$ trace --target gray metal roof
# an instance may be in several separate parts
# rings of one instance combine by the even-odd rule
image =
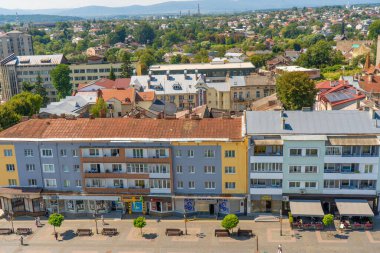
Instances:
[[[280,111],[247,111],[246,114],[247,134],[251,135],[266,134],[304,134],[308,135],[329,134],[343,135],[346,134],[380,134],[380,118],[378,113],[376,111],[375,116],[376,120],[371,118],[371,113],[367,111],[284,111],[285,125],[285,129],[283,129],[282,119]]]

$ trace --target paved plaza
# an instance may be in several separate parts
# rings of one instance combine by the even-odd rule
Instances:
[[[14,220],[14,227],[29,227],[33,228],[33,234],[26,237],[24,241],[26,245],[20,247],[19,236],[15,235],[0,235],[0,253],[14,253],[18,252],[33,253],[151,253],[218,253],[223,252],[256,253],[256,242],[258,237],[260,253],[275,253],[279,244],[283,246],[283,252],[306,253],[339,253],[360,252],[371,253],[380,252],[380,225],[372,231],[362,231],[346,232],[342,234],[335,231],[301,231],[291,230],[287,220],[283,220],[283,236],[280,236],[280,227],[279,222],[255,222],[251,220],[241,220],[238,226],[242,229],[252,229],[256,236],[252,238],[220,238],[214,237],[214,229],[220,228],[220,221],[212,220],[198,220],[192,221],[187,224],[189,235],[178,237],[166,237],[165,228],[179,228],[184,230],[184,222],[180,220],[147,220],[147,226],[143,229],[144,237],[140,236],[138,229],[134,228],[132,220],[108,219],[104,227],[117,228],[119,235],[112,237],[108,237],[96,233],[94,220],[65,220],[62,226],[56,230],[60,233],[59,242],[54,239],[52,226],[48,225],[46,220],[41,221],[45,225],[41,228],[36,228],[33,220]],[[90,237],[77,237],[74,232],[79,228],[91,228],[95,234]],[[11,225],[7,220],[0,220],[0,227],[8,229]],[[103,227],[102,222],[98,220],[99,233]],[[376,224],[380,224],[380,220],[376,220]]]

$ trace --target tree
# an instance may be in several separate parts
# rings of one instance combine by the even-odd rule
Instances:
[[[341,52],[333,49],[330,43],[326,41],[321,40],[314,45],[310,46],[306,52],[306,53],[302,54],[297,61],[297,65],[298,64],[304,67],[315,68],[323,68],[329,66],[335,65],[342,64],[344,60],[344,58]]]
[[[57,90],[58,98],[63,98],[69,95],[70,95],[72,88],[70,81],[70,77],[69,75],[71,71],[70,70],[69,66],[65,64],[59,64],[51,71],[50,76],[51,74],[52,83],[56,90]]]
[[[56,229],[54,228],[59,227],[62,225],[62,224],[64,220],[64,216],[60,214],[56,213],[52,213],[54,214],[51,214],[48,220],[48,223],[53,226],[54,230],[54,233],[56,233]]]
[[[182,56],[179,54],[177,54],[173,56],[170,60],[170,64],[177,64],[181,63],[182,59]]]
[[[6,103],[9,108],[19,115],[22,116],[32,116],[37,113],[38,113],[40,108],[41,108],[42,102],[42,98],[40,95],[31,93],[29,92],[23,92],[14,96]]]
[[[122,70],[121,74],[121,78],[130,78],[133,72],[133,68],[131,60],[131,54],[125,51],[122,57],[122,61],[121,70]]]
[[[369,27],[369,31],[368,36],[369,39],[377,39],[378,35],[380,35],[380,20],[378,20],[374,21]]]
[[[13,110],[6,104],[0,106],[0,131],[10,127],[16,124],[21,120],[21,116],[18,114]]]
[[[144,228],[146,225],[146,221],[144,217],[141,216],[139,217],[135,219],[134,219],[133,223],[134,227],[139,228],[140,228],[140,232],[141,236],[143,235],[142,228]]]
[[[109,79],[114,81],[115,79],[116,81],[116,76],[113,68],[112,65],[110,71],[109,75]]]
[[[221,226],[226,229],[231,231],[239,224],[239,220],[237,216],[234,214],[229,214],[225,216],[221,223]]]
[[[276,83],[277,95],[279,99],[287,110],[299,110],[303,107],[312,107],[314,103],[317,92],[314,82],[309,78],[307,74],[302,73],[298,72],[287,72],[278,77]]]
[[[40,95],[42,98],[42,107],[46,107],[49,101],[49,98],[47,97],[48,93],[43,85],[43,80],[39,72],[36,79],[36,82],[34,84],[34,93]]]
[[[331,214],[328,214],[324,215],[324,216],[322,220],[323,225],[324,223],[324,226],[328,227],[332,225],[334,222],[334,216]]]
[[[250,60],[252,63],[256,68],[260,68],[266,65],[266,62],[273,56],[270,54],[265,54],[263,55],[254,55],[250,57]]]
[[[22,84],[22,91],[27,92],[32,92],[34,88],[34,85],[31,83],[27,81],[23,81]]]
[[[91,107],[90,112],[93,116],[98,118],[103,116],[107,109],[107,105],[103,98],[99,97],[96,103],[96,104]]]
[[[155,34],[154,29],[147,23],[145,22],[141,24],[135,29],[135,37],[138,42],[142,44],[148,44],[152,43],[155,37]]]

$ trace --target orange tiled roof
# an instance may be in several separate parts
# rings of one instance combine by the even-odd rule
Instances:
[[[155,98],[155,92],[153,91],[148,91],[146,92],[138,92],[136,95],[136,100],[143,101],[153,101]]]
[[[105,89],[101,90],[102,96],[105,102],[113,98],[117,99],[118,100],[123,104],[130,104],[134,102],[135,100],[135,89],[133,88],[129,88],[124,90],[112,89]]]
[[[372,82],[368,80],[368,78],[369,77],[365,76],[359,81],[359,87],[367,92],[369,92],[380,93],[380,76],[373,76],[373,78]]]
[[[25,139],[36,138],[40,139],[47,138],[58,138],[71,139],[82,138],[87,139],[106,138],[133,138],[170,139],[177,138],[181,139],[186,138],[228,139],[233,140],[242,140],[242,118],[225,119],[221,118],[215,119],[187,120],[189,119],[178,120],[172,119],[145,119],[123,118],[100,118],[94,119],[80,118],[72,120],[60,118],[58,119],[33,119],[20,123],[1,132],[0,133],[0,138],[14,139],[17,138]]]

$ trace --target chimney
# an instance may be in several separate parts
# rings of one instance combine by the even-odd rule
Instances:
[[[184,78],[187,79],[187,70],[185,68],[184,73]]]
[[[286,122],[285,118],[282,118],[281,121],[282,124],[281,125],[283,130],[286,130]]]
[[[152,80],[152,72],[153,71],[149,70],[149,81]]]
[[[376,65],[377,67],[380,63],[380,35],[378,35],[377,44],[377,48],[376,61]]]
[[[198,69],[195,69],[195,74],[197,80],[198,78]]]
[[[170,76],[170,71],[168,70],[167,69],[166,74],[167,80],[169,80]]]

